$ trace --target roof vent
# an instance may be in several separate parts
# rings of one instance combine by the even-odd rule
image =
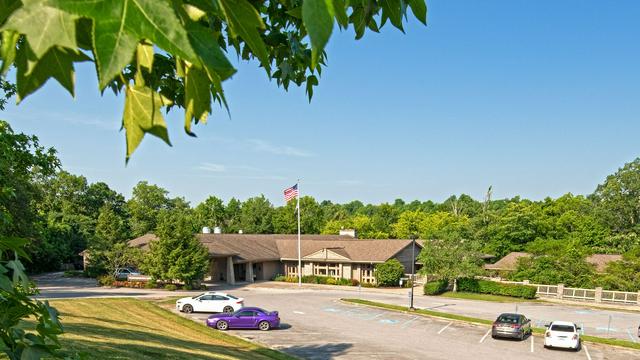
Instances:
[[[213,233],[216,234],[221,234],[222,232],[221,228],[219,226],[215,226],[217,227],[214,227]]]
[[[339,234],[341,236],[348,236],[353,238],[357,238],[357,233],[355,229],[340,229]]]
[[[204,234],[208,234],[212,232],[211,231],[209,227],[203,227],[202,229],[202,233]]]

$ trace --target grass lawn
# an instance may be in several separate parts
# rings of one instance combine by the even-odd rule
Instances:
[[[92,359],[278,359],[294,359],[286,354],[254,344],[233,336],[214,330],[168,311],[151,302],[127,298],[118,299],[76,299],[50,301],[58,310],[66,332],[60,337],[64,350],[87,354]]]
[[[486,294],[463,292],[456,292],[448,291],[438,296],[443,297],[461,299],[478,300],[496,302],[511,302],[509,303],[518,302],[542,302],[541,300],[531,299],[526,299],[514,297]]]

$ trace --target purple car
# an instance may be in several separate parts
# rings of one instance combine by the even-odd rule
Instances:
[[[260,308],[254,307],[244,307],[233,313],[227,313],[211,315],[206,321],[206,325],[210,327],[214,327],[219,330],[236,329],[259,329],[265,331],[270,329],[279,327],[280,323],[280,319],[277,311],[270,312]]]

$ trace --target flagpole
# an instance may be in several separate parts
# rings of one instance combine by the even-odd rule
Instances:
[[[300,288],[301,286],[302,271],[301,260],[301,236],[300,213],[300,186],[299,188],[300,179],[298,179],[297,186],[298,190],[297,201],[297,210],[298,232],[298,237],[297,241],[298,251],[298,284]]]

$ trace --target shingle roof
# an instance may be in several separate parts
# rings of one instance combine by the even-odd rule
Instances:
[[[210,255],[214,257],[236,256],[236,262],[276,260],[285,259],[297,259],[297,235],[255,234],[196,234],[198,238],[204,246],[208,248]],[[326,248],[350,259],[355,262],[383,262],[391,258],[407,246],[411,244],[411,240],[383,240],[357,239],[349,236],[331,235],[301,235],[301,253],[303,257]],[[145,250],[149,248],[148,244],[158,238],[152,234],[147,234],[129,241],[129,245],[139,247]],[[422,247],[419,241],[416,242],[417,251]]]
[[[495,270],[512,271],[516,270],[517,266],[517,262],[519,258],[526,257],[530,257],[531,254],[524,252],[511,252],[493,264],[487,264],[483,267],[488,270]]]
[[[597,272],[601,273],[605,272],[607,267],[610,262],[618,261],[622,260],[622,255],[612,254],[594,254],[586,258],[587,262],[595,266]]]

